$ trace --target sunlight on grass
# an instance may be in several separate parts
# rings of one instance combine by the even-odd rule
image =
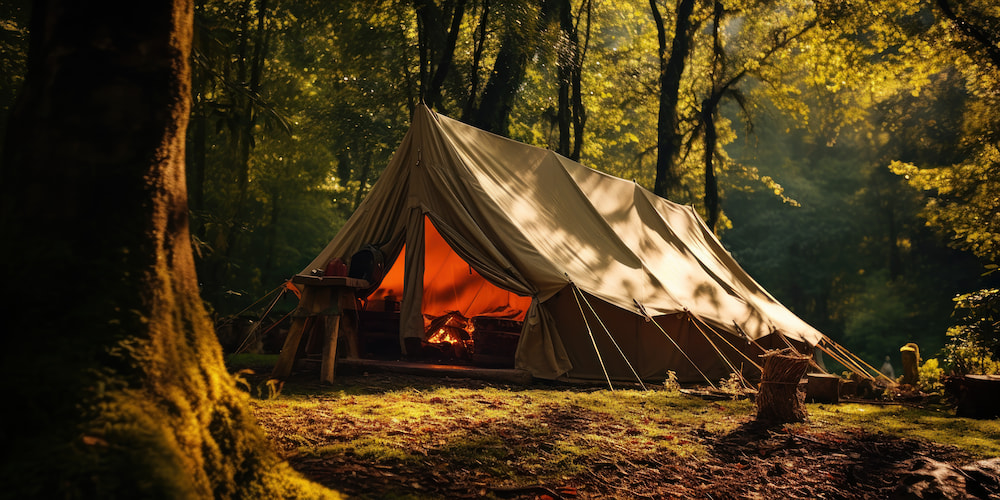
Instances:
[[[811,419],[833,429],[857,427],[873,432],[880,431],[908,438],[919,438],[960,448],[980,457],[991,457],[1000,456],[1000,420],[979,420],[955,417],[946,413],[891,405],[884,406],[857,404],[842,404],[837,406],[821,405],[808,405]]]
[[[377,463],[400,463],[417,461],[420,457],[398,447],[391,440],[376,438],[364,438],[353,440],[344,444],[319,447],[314,452],[318,455],[329,453],[343,453],[349,451],[362,458]]]
[[[488,476],[508,487],[546,482],[555,484],[599,466],[615,470],[620,463],[668,463],[712,457],[719,437],[732,433],[754,419],[754,403],[747,400],[707,401],[674,391],[584,390],[569,388],[440,387],[429,381],[418,381],[413,385],[380,387],[364,378],[349,387],[314,386],[293,388],[273,398],[252,400],[259,418],[270,419],[271,439],[282,449],[333,460],[354,461],[353,457],[382,466],[423,467],[457,467],[464,474]],[[832,405],[809,404],[809,421],[795,426],[807,432],[861,430],[952,445],[979,457],[1000,456],[1000,422],[959,419],[945,413],[893,405],[840,404]]]

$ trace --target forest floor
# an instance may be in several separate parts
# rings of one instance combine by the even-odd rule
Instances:
[[[944,409],[923,409],[904,404],[844,403],[833,405],[808,404],[809,419],[803,423],[767,428],[754,424],[754,404],[746,399],[710,401],[658,387],[643,391],[545,385],[514,386],[470,380],[382,374],[340,375],[333,386],[319,384],[315,374],[296,374],[281,387],[267,384],[266,377],[245,373],[240,375],[253,396],[252,410],[281,455],[307,477],[353,498],[523,498],[527,499],[592,498],[811,498],[888,498],[921,456],[961,466],[979,459],[1000,456],[1000,422],[957,418]]]

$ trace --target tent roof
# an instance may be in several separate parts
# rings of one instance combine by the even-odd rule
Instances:
[[[550,151],[503,138],[433,112],[421,104],[414,113],[412,125],[391,162],[359,208],[336,237],[305,270],[322,267],[333,257],[349,257],[365,243],[402,241],[415,211],[430,218],[453,247],[471,263],[489,263],[494,272],[479,272],[493,281],[527,283],[529,293],[543,302],[569,284],[619,307],[638,313],[638,303],[653,316],[688,311],[714,327],[755,339],[776,331],[814,346],[823,336],[775,300],[740,267],[692,208],[660,198],[637,184],[599,172]]]

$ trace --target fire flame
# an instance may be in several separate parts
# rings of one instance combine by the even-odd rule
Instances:
[[[459,342],[463,340],[460,335],[450,329],[440,328],[426,340],[430,343],[440,343],[447,342],[452,343]]]

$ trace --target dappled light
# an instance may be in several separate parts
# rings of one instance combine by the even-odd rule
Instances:
[[[16,498],[338,498],[340,488],[355,498],[922,498],[942,490],[952,497],[1000,498],[996,397],[1000,379],[1000,34],[1000,4],[994,0],[706,0],[461,0],[416,0],[412,2],[169,0],[138,4],[8,0],[0,8],[0,266],[6,317],[0,389],[14,409],[3,416],[5,492]],[[794,370],[767,365],[782,356]]]

